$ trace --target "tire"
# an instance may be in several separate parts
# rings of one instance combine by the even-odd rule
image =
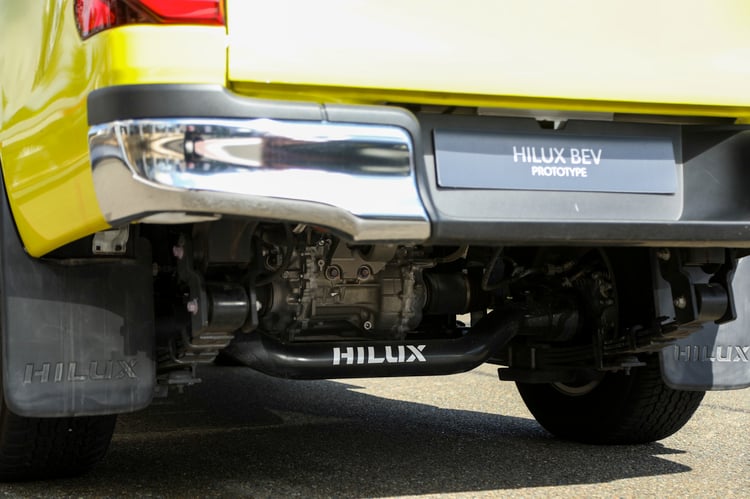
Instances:
[[[0,482],[56,478],[75,476],[84,473],[104,457],[112,437],[117,415],[78,417],[52,418],[32,418],[19,416],[8,410],[4,403],[0,402],[0,471]]]
[[[705,392],[699,391],[692,392],[673,390],[665,385],[661,377],[658,355],[651,355],[646,366],[632,369],[630,373],[608,373],[598,382],[576,388],[562,385],[517,383],[518,389],[527,407],[536,419],[547,431],[560,438],[586,443],[599,444],[640,444],[656,441],[670,436],[686,424],[700,404]]]

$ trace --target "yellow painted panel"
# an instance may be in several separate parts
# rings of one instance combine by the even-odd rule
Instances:
[[[141,25],[120,28],[100,34],[88,42],[95,46],[90,49],[92,57],[96,59],[96,64],[101,64],[96,74],[96,87],[134,83],[140,84],[159,83],[207,83],[223,85],[226,80],[226,33],[223,27]]]
[[[368,89],[368,97],[387,99],[394,91],[409,95],[418,102],[422,93],[473,96],[497,96],[576,101],[658,103],[737,107],[750,106],[750,0],[377,0],[275,0],[271,2],[227,1],[230,43],[228,77],[233,82],[255,82],[254,90],[262,94],[264,84],[272,93],[276,84]]]
[[[579,112],[618,113],[678,116],[730,117],[736,119],[737,125],[750,120],[750,107],[739,106],[611,101],[581,99],[537,98],[537,97],[414,91],[395,89],[381,89],[279,84],[267,84],[248,82],[234,82],[231,87],[238,93],[268,98],[306,100],[319,102],[372,104],[383,103],[423,104],[442,106],[458,106],[509,109],[539,110],[543,111],[554,110]]]
[[[107,227],[98,205],[94,191],[88,154],[86,96],[94,89],[112,85],[160,83],[201,83],[224,84],[226,74],[226,33],[224,27],[155,26],[132,26],[114,29],[96,35],[85,42],[80,39],[73,18],[73,0],[26,1],[0,0],[0,89],[2,93],[0,112],[0,158],[5,182],[16,223],[28,252],[36,257],[66,243]]]

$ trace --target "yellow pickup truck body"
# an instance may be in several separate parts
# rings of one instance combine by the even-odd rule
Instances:
[[[378,1],[370,2],[335,0],[312,2],[289,0],[261,3],[231,0],[226,3],[227,26],[135,25],[115,27],[84,40],[77,31],[73,1],[1,2],[3,29],[0,35],[3,106],[0,110],[0,152],[5,180],[18,229],[30,254],[38,256],[107,226],[94,194],[88,155],[87,95],[94,90],[114,86],[176,83],[217,84],[244,96],[329,103],[432,105],[484,108],[501,115],[507,109],[731,118],[740,124],[750,121],[750,35],[747,29],[750,6],[742,0],[645,1],[604,3],[591,0],[523,2]]]
[[[196,369],[220,357],[276,377],[314,379],[454,374],[489,362],[500,366],[499,379],[514,382],[535,418],[555,436],[590,443],[645,443],[668,437],[689,420],[707,390],[750,387],[750,28],[748,0],[272,0],[0,0],[0,453],[0,481],[69,475],[85,471],[105,454],[117,414],[142,409],[156,396],[197,383]]]

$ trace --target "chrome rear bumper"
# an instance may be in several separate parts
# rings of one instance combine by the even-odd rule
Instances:
[[[729,247],[750,248],[750,180],[746,166],[750,142],[750,127],[722,124],[686,125],[570,120],[563,130],[541,130],[534,119],[412,112],[394,105],[373,106],[268,100],[240,95],[220,86],[167,84],[105,87],[90,93],[87,103],[93,178],[102,213],[114,227],[133,221],[160,223],[184,223],[227,215],[323,226],[357,242],[396,242],[437,245],[623,245]],[[499,188],[457,188],[438,185],[435,133],[448,131],[466,135],[556,134],[561,136],[658,137],[672,142],[677,186],[674,193],[659,193]],[[470,161],[458,167],[457,175],[472,173]]]
[[[430,223],[417,189],[412,139],[409,133],[398,126],[270,119],[208,119],[173,118],[169,119],[133,119],[108,122],[90,128],[89,141],[94,183],[100,207],[108,223],[115,226],[135,221],[147,223],[183,223],[214,219],[223,215],[250,217],[263,220],[313,224],[330,228],[358,242],[399,241],[422,241],[430,237]]]

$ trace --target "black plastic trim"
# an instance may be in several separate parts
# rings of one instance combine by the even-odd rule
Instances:
[[[443,218],[433,225],[433,235],[430,241],[434,244],[460,244],[470,240],[473,244],[498,244],[518,246],[535,245],[578,245],[635,246],[714,247],[750,248],[750,223],[741,221],[735,222],[682,222],[664,223],[660,222],[610,221],[603,222],[529,221],[505,221],[459,220]]]
[[[95,90],[88,97],[88,122],[90,126],[120,120],[151,118],[193,117],[198,118],[248,118],[257,117],[281,119],[310,120],[320,120],[324,118],[321,108],[318,104],[302,102],[281,102],[241,97],[218,85],[151,84],[153,85],[128,85],[108,87]]]
[[[150,85],[128,85],[108,87],[95,90],[88,97],[88,124],[92,126],[120,120],[156,118],[224,118],[247,119],[259,118],[389,125],[398,126],[410,132],[415,140],[419,137],[419,123],[412,113],[402,108],[381,106],[327,104],[261,99],[238,95],[223,87],[217,85],[154,84]]]
[[[425,153],[421,195],[434,205],[431,243],[436,244],[453,244],[554,245],[694,246],[750,247],[750,170],[750,128],[741,126],[690,126],[583,121],[568,122],[562,130],[542,129],[534,119],[419,114],[422,131],[421,143]],[[661,194],[520,190],[452,189],[438,187],[432,134],[435,129],[490,133],[520,133],[650,137],[666,137],[673,141],[679,190],[673,194]]]

